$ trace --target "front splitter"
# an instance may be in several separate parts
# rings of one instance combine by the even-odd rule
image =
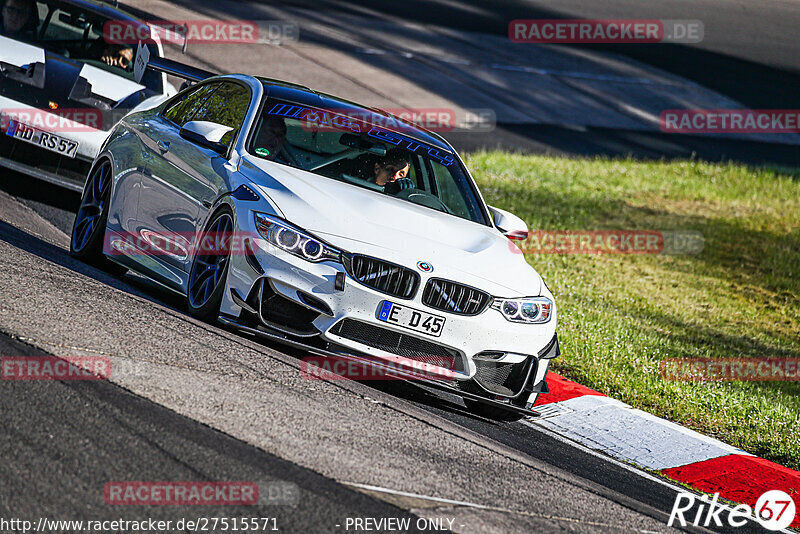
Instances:
[[[236,319],[220,315],[219,320],[222,324],[255,336],[279,342],[292,347],[304,350],[315,355],[332,358],[344,359],[368,365],[414,385],[421,380],[419,375],[404,372],[396,367],[385,365],[368,357],[348,352],[335,352],[294,339],[279,331],[263,326],[257,328],[239,323]],[[424,386],[446,392],[462,398],[479,402],[504,409],[510,412],[531,416],[539,416],[536,411],[519,407],[462,390],[440,380],[430,379],[424,379]]]

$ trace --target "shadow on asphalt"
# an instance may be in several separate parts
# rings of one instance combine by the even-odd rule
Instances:
[[[408,518],[415,526],[417,516],[197,422],[106,381],[76,380],[59,381],[3,380],[0,384],[0,410],[3,414],[4,431],[0,437],[0,456],[11,461],[5,462],[0,497],[4,509],[22,517],[59,517],[73,520],[144,519],[164,520],[195,519],[199,517],[276,518],[277,530],[292,532],[333,531],[349,517],[381,517]],[[118,506],[104,501],[104,486],[111,481],[239,481],[257,483],[261,492],[255,505],[226,505]],[[49,354],[0,333],[0,354],[44,358]]]
[[[749,165],[800,166],[800,151],[796,145],[780,144],[781,134],[775,134],[776,143],[741,141],[708,135],[667,134],[659,132],[528,124],[520,125],[498,124],[492,132],[451,132],[443,135],[457,150],[464,152],[494,148],[529,153],[577,156],[628,157],[649,160],[697,159],[712,162],[731,161]],[[574,47],[624,55],[691,80],[739,102],[751,109],[795,109],[798,104],[797,87],[800,83],[800,74],[685,45],[671,44],[552,45],[566,49]],[[566,17],[557,12],[520,0],[499,3],[493,0],[481,0],[469,4],[442,0],[426,0],[410,3],[377,0],[370,3],[369,8],[413,22],[507,35],[509,21],[516,19],[561,19]],[[427,69],[415,70],[403,55],[381,56],[381,63],[372,63],[373,67],[403,73],[407,80],[433,94],[441,90],[437,80],[431,80]],[[310,9],[309,17],[317,16],[320,28],[325,28],[325,9],[364,17],[364,9],[339,0],[326,0],[312,7],[308,2],[287,0],[278,4]],[[304,26],[301,41],[336,48],[340,46],[322,30]],[[231,5],[229,15],[247,19],[258,15],[249,2],[237,6]],[[176,4],[212,16],[219,12],[193,0],[172,0]],[[664,109],[686,108],[685,101],[678,96],[660,95]],[[488,94],[501,94],[506,87],[488,82],[476,82],[471,84]],[[457,93],[449,93],[442,96],[463,107],[470,107],[468,101]],[[536,50],[519,45],[521,63]],[[135,10],[142,18],[158,18],[140,10]],[[551,107],[560,106],[554,95]],[[275,8],[274,3],[261,2],[270,8]],[[415,34],[409,33],[403,37],[412,40]]]
[[[179,311],[184,312],[181,300],[177,295],[147,279],[138,275],[127,274],[121,277],[116,277],[88,264],[82,262],[70,256],[68,251],[21,230],[4,221],[0,221],[0,240],[26,252],[37,256],[44,260],[55,264],[129,294],[133,294],[155,303],[165,305]],[[157,296],[151,295],[155,291]]]
[[[775,36],[776,42],[769,57],[762,56],[759,63],[685,44],[572,44],[556,46],[600,51],[623,55],[691,80],[740,102],[751,109],[797,108],[799,102],[797,88],[800,84],[800,75],[797,71],[767,66],[771,63],[785,62],[791,53],[784,48],[793,36]],[[516,19],[543,19],[588,18],[581,15],[580,2],[569,3],[573,11],[568,17],[563,14],[570,7],[561,3],[554,4],[558,9],[547,9],[530,0],[474,0],[470,2],[457,2],[449,0],[419,0],[415,2],[398,2],[391,0],[374,0],[369,3],[369,8],[413,22],[448,27],[463,30],[507,36],[509,23]],[[326,0],[315,3],[314,8],[320,11],[328,9],[364,16],[362,5],[355,6],[346,0]],[[761,19],[746,10],[741,10],[741,25],[760,24],[767,38],[773,38],[774,25],[767,19]],[[707,12],[723,8],[708,1],[706,6],[685,4],[687,9],[673,19],[698,19],[698,8],[705,7]],[[625,2],[607,3],[608,18],[629,18],[619,6]],[[704,20],[706,31],[722,31],[731,29],[720,25],[716,20]],[[521,56],[534,53],[522,43],[519,47]],[[597,3],[586,0],[585,5],[592,10],[598,9]],[[309,2],[286,1],[288,5],[305,4]],[[187,3],[192,0],[179,0],[175,3]],[[736,35],[731,35],[731,42],[735,42]],[[787,5],[787,10],[791,15],[791,6]]]
[[[479,150],[510,150],[514,152],[574,157],[628,158],[647,161],[674,160],[699,160],[711,162],[732,162],[752,166],[800,167],[800,148],[796,145],[715,138],[710,136],[671,134],[656,132],[620,130],[599,128],[574,128],[546,125],[500,125],[491,134],[459,133],[449,133],[444,136],[460,152],[471,152]]]
[[[184,297],[138,274],[131,272],[121,277],[116,277],[100,269],[82,262],[72,257],[63,249],[0,220],[0,240],[42,259],[93,279],[120,291],[140,297],[156,304],[163,305],[177,312],[188,316]],[[460,415],[483,420],[467,411],[464,407],[449,401],[434,393],[417,386],[401,381],[361,381],[361,383],[394,396]],[[260,344],[299,359],[308,355],[305,351],[260,338]],[[238,335],[235,330],[231,330],[234,335]]]

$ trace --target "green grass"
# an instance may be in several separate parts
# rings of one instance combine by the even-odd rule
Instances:
[[[571,159],[481,151],[465,158],[489,204],[517,213],[534,230],[677,230],[701,232],[706,242],[701,253],[692,255],[550,254],[525,255],[556,295],[562,355],[551,368],[570,378],[651,413],[679,423],[786,466],[800,470],[800,382],[705,382],[664,380],[658,363],[665,358],[734,358],[753,357],[800,358],[800,170],[758,168],[729,164],[710,164],[698,162],[639,162],[631,160]]]

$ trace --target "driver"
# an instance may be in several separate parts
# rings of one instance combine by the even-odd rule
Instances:
[[[373,167],[371,181],[380,186],[384,186],[385,190],[396,192],[404,189],[416,187],[408,175],[410,168],[409,158],[407,152],[399,148],[395,148],[388,151],[385,156],[378,158]]]
[[[134,51],[132,46],[127,44],[108,42],[105,33],[94,40],[86,53],[81,50],[77,51],[79,57],[102,62],[111,67],[117,67],[128,72],[133,71],[134,57]]]
[[[35,40],[38,23],[38,11],[34,0],[7,0],[2,7],[2,24],[0,24],[0,34],[9,37],[20,39]]]
[[[368,181],[384,188],[384,193],[395,194],[402,190],[417,187],[412,179],[407,176],[411,169],[408,152],[398,148],[394,148],[387,151],[384,156],[375,156],[368,154],[364,154],[346,163],[346,173],[361,179]]]

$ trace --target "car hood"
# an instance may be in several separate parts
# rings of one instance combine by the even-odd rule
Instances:
[[[496,296],[535,296],[541,294],[543,284],[541,278],[515,246],[496,229],[449,215],[393,197],[261,159],[246,157],[240,169],[267,196],[285,219],[340,248],[377,257],[413,268],[421,261],[431,264],[434,270],[428,276],[451,279],[485,290]]]

